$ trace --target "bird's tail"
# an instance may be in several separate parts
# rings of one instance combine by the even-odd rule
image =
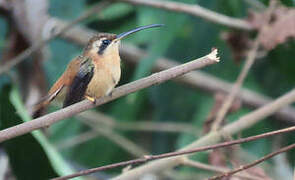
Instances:
[[[47,107],[50,103],[53,100],[49,98],[50,96],[48,95],[42,98],[36,103],[32,105],[31,105],[28,107],[27,108],[30,113],[32,117],[33,118],[37,118],[41,116],[45,113]]]
[[[60,93],[64,86],[64,85],[60,86],[59,88],[55,88],[50,90],[48,95],[40,99],[39,102],[35,103],[32,107],[32,111],[31,111],[32,113],[31,114],[33,118],[36,118],[41,116],[45,112],[46,108],[55,97]]]

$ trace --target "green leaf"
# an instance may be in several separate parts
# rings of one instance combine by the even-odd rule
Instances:
[[[86,7],[86,0],[72,1],[69,6],[69,4],[68,1],[52,0],[49,1],[49,11],[50,15],[58,17],[62,17],[64,19],[73,19],[78,17],[85,11]]]
[[[132,6],[125,3],[117,3],[112,5],[107,8],[100,14],[98,15],[101,17],[105,20],[109,20],[118,18],[122,16],[125,16],[133,11],[134,8]]]
[[[57,175],[50,163],[48,158],[44,150],[40,145],[36,139],[30,134],[27,134],[20,137],[15,138],[4,142],[3,146],[5,150],[8,155],[10,164],[14,175],[20,180],[38,179],[43,180],[47,179],[58,176]],[[15,112],[14,106],[10,103],[9,98],[10,87],[6,85],[2,90],[0,98],[0,104],[1,108],[0,112],[1,122],[1,129],[3,129],[14,126],[22,122],[19,116]]]
[[[29,162],[37,166],[31,170],[36,172],[36,168],[37,169],[43,170],[47,172],[47,168],[42,169],[44,168],[38,164],[44,162],[44,160],[39,160],[37,159],[34,161],[24,157],[25,153],[23,152],[27,151],[26,155],[30,154],[29,158],[35,158],[40,155],[45,157],[50,164],[47,163],[47,166],[51,166],[48,171],[49,173],[52,168],[61,176],[74,173],[74,172],[65,161],[59,153],[51,144],[41,131],[37,130],[38,131],[34,131],[30,134],[25,135],[24,137],[29,139],[22,141],[17,138],[15,140],[20,144],[13,144],[20,147],[14,147],[16,151],[18,148],[20,155],[24,156],[18,160],[24,161],[28,160],[27,163]],[[9,96],[11,102],[18,113],[23,122],[27,122],[31,120],[24,107],[21,101],[19,94],[15,87],[11,92]],[[31,148],[32,143],[38,148],[39,153],[35,152]],[[29,164],[21,167],[29,167],[31,168]],[[30,144],[26,144],[28,140],[31,140]],[[30,175],[34,175],[35,173],[31,171]],[[30,178],[33,179],[45,179],[43,178]],[[82,179],[81,177],[76,179]],[[14,114],[13,112],[10,114]]]
[[[194,113],[192,117],[192,123],[191,121],[192,126],[199,127],[199,131],[200,131],[198,134],[202,135],[204,123],[214,104],[214,99],[211,97],[202,93],[197,91],[196,94],[196,98],[195,109]],[[177,147],[180,148],[181,148],[187,145],[196,140],[196,138],[191,135],[185,134],[183,134],[178,138],[177,143]]]
[[[256,67],[254,70],[254,74],[256,78],[257,83],[259,83],[260,87],[265,90],[264,93],[271,96],[275,97],[279,96],[293,88],[295,84],[295,76],[294,72],[295,62],[291,57],[295,56],[294,48],[295,48],[295,41],[290,41],[275,48],[274,50],[270,51],[266,57],[257,62]],[[275,79],[276,85],[273,85]]]
[[[150,102],[156,110],[153,114],[153,121],[164,122],[178,122],[187,123],[197,128],[200,127],[200,133],[202,130],[202,126],[195,126],[193,122],[192,123],[192,118],[196,112],[196,105],[200,100],[198,92],[187,88],[181,85],[172,82],[168,82],[160,86],[154,87],[148,90],[150,99],[149,97]],[[178,149],[189,143],[193,141],[197,137],[194,135],[182,134],[171,136],[171,134],[163,133],[155,133],[154,136],[157,137],[153,140],[153,144],[155,153],[171,151],[173,149],[175,149],[175,145],[170,142],[176,141],[176,148]],[[199,132],[196,132],[197,135]]]

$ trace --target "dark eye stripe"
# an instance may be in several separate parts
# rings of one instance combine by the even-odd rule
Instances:
[[[109,45],[111,41],[107,39],[105,40],[104,41],[103,39],[102,44],[107,45]]]
[[[103,40],[99,48],[98,54],[103,54],[104,51],[111,42],[111,40],[105,39],[107,40]]]

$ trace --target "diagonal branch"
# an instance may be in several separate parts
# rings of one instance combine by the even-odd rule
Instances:
[[[224,118],[231,106],[239,92],[245,79],[247,76],[249,71],[254,63],[258,48],[259,48],[259,44],[258,37],[254,43],[253,47],[249,53],[249,54],[247,57],[247,59],[243,68],[232,88],[229,94],[226,98],[221,107],[218,111],[215,119],[212,125],[212,129],[211,130],[215,131],[219,129],[222,122]]]
[[[255,161],[246,165],[244,165],[238,168],[231,171],[226,172],[220,175],[210,178],[208,179],[211,180],[216,180],[224,178],[222,177],[227,177],[239,172],[257,165],[268,159],[272,158],[272,157],[284,152],[288,151],[294,148],[295,148],[295,144],[291,144],[291,145],[284,147],[263,157],[262,158]]]
[[[255,61],[260,44],[260,41],[262,34],[263,31],[259,31],[258,35],[254,41],[252,49],[249,52],[247,56],[245,64],[242,69],[228,96],[227,97],[223,103],[221,107],[217,113],[216,118],[213,123],[212,125],[212,129],[211,130],[215,131],[219,129],[222,122],[232,104],[234,100],[238,94],[243,84],[243,83],[247,76]],[[274,1],[271,1],[269,8],[265,11],[266,21],[262,26],[262,29],[268,28],[268,24],[271,18],[271,15],[274,9],[275,9],[275,5]]]
[[[18,64],[30,56],[30,55],[44,46],[49,42],[67,31],[73,27],[76,24],[82,21],[87,18],[91,15],[102,10],[103,9],[109,4],[109,2],[103,1],[89,10],[84,13],[79,17],[63,27],[63,28],[59,30],[54,32],[50,37],[46,38],[45,39],[38,42],[37,42],[27,49],[14,58],[10,60],[6,61],[8,62],[6,63],[0,67],[0,75],[6,72],[16,65]]]
[[[217,166],[210,165],[196,161],[191,160],[187,158],[183,158],[183,160],[182,165],[192,167],[199,169],[201,169],[210,171],[214,172],[225,173],[231,170],[228,168]],[[249,174],[243,173],[239,173],[234,175],[237,177],[243,178],[247,179],[252,180],[265,180],[260,177],[251,175]]]
[[[102,126],[98,126],[96,125],[92,122],[87,119],[82,120],[84,121],[80,121],[85,124],[91,128],[99,134],[103,136],[110,141],[121,147],[121,148],[125,150],[129,153],[136,157],[139,157],[143,155],[148,154],[148,152],[139,146],[137,145],[127,138],[124,137],[108,128]]]
[[[61,141],[55,144],[54,144],[57,148],[58,150],[62,150],[78,145],[86,142],[94,138],[100,137],[99,136],[99,135],[96,131],[92,130],[76,135],[72,136],[71,137]]]
[[[204,72],[194,71],[173,80],[197,89],[200,89],[206,92],[214,93],[219,92],[230,93],[231,89],[233,89],[233,84],[229,83],[211,75]],[[257,108],[262,106],[272,101],[272,99],[268,97],[245,88],[242,88],[238,94],[237,98],[241,99],[243,104],[249,107],[253,108]],[[82,27],[76,26],[71,29],[65,33],[61,35],[61,37],[79,44],[84,46],[92,35],[96,34],[98,32]],[[146,52],[130,44],[125,44],[124,42],[120,51],[123,61],[126,61],[137,64],[143,57],[147,55]],[[290,106],[286,106],[280,110],[275,113],[276,118],[285,122],[295,124],[295,109]],[[180,64],[170,59],[164,58],[159,58],[155,63],[153,71],[160,71],[174,67]],[[58,28],[60,26],[64,26],[65,22],[61,20],[56,18],[52,18]]]
[[[52,124],[91,108],[101,105],[125,95],[126,95],[153,85],[159,84],[170,79],[180,76],[195,69],[201,68],[219,62],[219,57],[217,57],[217,49],[213,49],[211,53],[198,59],[192,61],[157,73],[155,73],[149,76],[127,84],[114,89],[111,96],[107,96],[97,99],[95,104],[87,100],[77,103],[68,107],[41,117],[28,122],[23,123],[16,126],[5,129],[0,132],[0,142],[2,142],[18,136],[23,135],[32,131],[42,128],[50,126]]]
[[[254,111],[243,116],[236,121],[225,126],[219,131],[210,132],[210,133],[193,142],[189,145],[180,150],[188,150],[216,143],[222,140],[224,134],[232,135],[242,131],[243,130],[252,126],[266,117],[276,112],[282,107],[290,104],[295,102],[295,89],[294,89],[279,98],[268,104]],[[165,159],[157,160],[135,168],[124,173],[115,178],[115,180],[139,179],[142,175],[146,174],[163,172],[164,170],[172,168],[180,164],[182,157],[174,157]]]
[[[94,124],[96,124],[100,126],[104,126],[113,129],[127,131],[138,131],[151,132],[182,133],[187,133],[193,135],[198,135],[197,128],[192,126],[188,123],[162,122],[153,122],[146,120],[147,121],[125,122],[117,121],[111,117],[100,112],[96,111],[87,111],[77,115],[77,118],[78,117],[84,120],[85,119]]]
[[[263,138],[283,133],[291,132],[295,131],[295,126],[292,127],[283,129],[266,133],[258,135],[231,141],[220,143],[218,144],[201,147],[197,147],[189,150],[185,149],[179,151],[161,154],[159,155],[147,155],[142,158],[140,158],[128,161],[125,161],[118,163],[108,165],[90,169],[84,170],[81,171],[73,174],[53,179],[54,180],[63,180],[85,175],[99,171],[125,166],[129,165],[133,165],[153,160],[165,158],[164,160],[173,160],[178,159],[179,161],[178,165],[179,164],[183,162],[182,156],[180,155],[184,155],[215,149],[225,147],[252,141]],[[124,175],[123,176],[115,178],[116,179],[139,179],[138,176],[140,176],[145,175],[140,173],[135,176],[130,177],[130,176],[126,177],[124,174],[128,174],[130,172],[135,170],[131,170],[123,174]],[[165,169],[158,169],[158,171],[162,171]],[[172,158],[167,159],[169,158],[168,157],[174,157]],[[179,156],[180,157],[175,157],[175,156]],[[164,165],[166,164],[161,164]]]
[[[214,23],[219,24],[233,28],[245,30],[253,30],[253,28],[247,21],[235,18],[230,17],[222,14],[217,13],[208,9],[202,7],[196,4],[186,4],[178,2],[166,1],[144,0],[117,0],[117,1],[129,3],[134,5],[138,5],[149,6],[155,8],[165,9],[166,10],[175,12],[184,13],[194,16],[203,18],[204,19]]]

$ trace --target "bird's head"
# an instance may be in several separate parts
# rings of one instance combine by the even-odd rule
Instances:
[[[101,33],[91,38],[88,43],[85,49],[84,50],[84,55],[85,53],[87,54],[89,53],[93,55],[104,56],[108,56],[114,54],[118,54],[119,52],[119,48],[120,40],[125,37],[136,32],[146,29],[151,28],[163,26],[163,24],[154,24],[150,25],[139,27],[129,31],[116,35],[117,34]]]

